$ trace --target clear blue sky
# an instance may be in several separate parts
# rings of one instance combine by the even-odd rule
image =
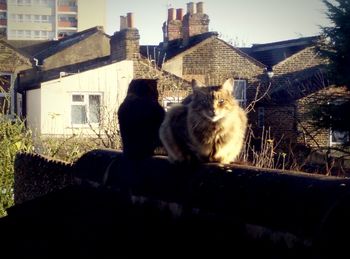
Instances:
[[[325,14],[326,8],[321,0],[203,0],[205,13],[209,15],[210,22],[209,27],[209,31],[216,31],[221,34],[223,39],[237,42],[240,46],[244,45],[248,46],[254,43],[264,43],[316,35],[320,33],[320,26],[324,26],[331,25]],[[133,12],[135,17],[135,26],[140,30],[140,44],[157,44],[162,41],[162,24],[166,20],[168,7],[178,8],[182,8],[186,11],[186,3],[192,2],[188,0],[107,0],[107,25],[106,32],[110,35],[119,30],[120,22],[120,15],[126,15],[127,12]],[[196,3],[200,1],[192,1]]]

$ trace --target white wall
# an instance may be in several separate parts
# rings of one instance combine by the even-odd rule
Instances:
[[[26,97],[27,102],[26,105],[27,114],[26,121],[27,119],[27,124],[30,128],[33,131],[34,135],[40,135],[41,133],[41,107],[40,103],[41,97],[41,91],[40,89],[36,89],[34,90],[28,91]]]
[[[85,134],[92,134],[91,125],[86,125],[81,127],[75,126],[71,124],[71,101],[73,93],[102,93],[102,104],[107,115],[111,115],[112,111],[116,112],[120,104],[125,98],[128,86],[133,77],[133,61],[122,61],[91,70],[76,74],[63,77],[59,79],[43,82],[40,89],[29,91],[27,100],[27,117],[34,121],[38,121],[37,116],[32,113],[40,107],[40,132],[44,135],[67,135],[84,133]],[[40,102],[37,101],[37,97],[33,98],[29,96],[38,96],[38,90],[40,93]]]

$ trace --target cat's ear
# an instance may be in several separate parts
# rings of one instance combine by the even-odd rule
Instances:
[[[192,79],[191,84],[193,92],[197,91],[195,90],[200,90],[201,87],[205,86],[204,84],[199,81],[195,79]]]
[[[222,85],[222,89],[224,89],[230,92],[231,93],[233,92],[234,88],[234,79],[232,78],[230,78],[226,80]]]

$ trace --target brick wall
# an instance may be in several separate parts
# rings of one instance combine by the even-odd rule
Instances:
[[[158,84],[159,100],[160,104],[162,104],[163,98],[172,97],[185,98],[191,91],[190,83],[186,81],[181,78],[169,73],[160,70],[156,67],[147,59],[142,59],[140,58],[134,61],[134,78],[154,79],[157,78],[158,80]]]
[[[196,47],[194,47],[194,50],[188,53],[183,56],[183,78],[187,79],[201,75],[205,77],[205,83],[212,84],[222,83],[224,79],[231,77],[238,79],[246,79],[251,82],[257,82],[259,76],[263,74],[264,70],[263,66],[256,63],[247,57],[238,50],[223,41],[216,38],[217,37],[213,37]]]

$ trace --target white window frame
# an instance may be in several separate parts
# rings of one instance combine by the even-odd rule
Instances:
[[[72,127],[79,127],[79,128],[92,126],[93,127],[97,127],[101,124],[101,120],[102,114],[100,114],[99,122],[95,123],[89,121],[90,114],[89,113],[89,96],[100,96],[100,112],[102,112],[103,97],[103,93],[101,92],[73,92],[69,94],[70,98],[70,125],[72,125]],[[86,114],[85,113],[86,118],[86,122],[84,123],[74,123],[72,117],[72,106],[74,105],[80,105],[85,106],[85,110]],[[73,96],[75,95],[79,95],[84,96],[84,100],[81,102],[77,101],[73,101]]]
[[[239,102],[240,106],[244,108],[245,107],[246,107],[247,98],[246,97],[247,85],[247,81],[242,79],[234,79],[234,90],[233,94],[238,102]],[[243,83],[243,99],[237,97],[235,93],[236,91],[236,86],[241,83]]]

